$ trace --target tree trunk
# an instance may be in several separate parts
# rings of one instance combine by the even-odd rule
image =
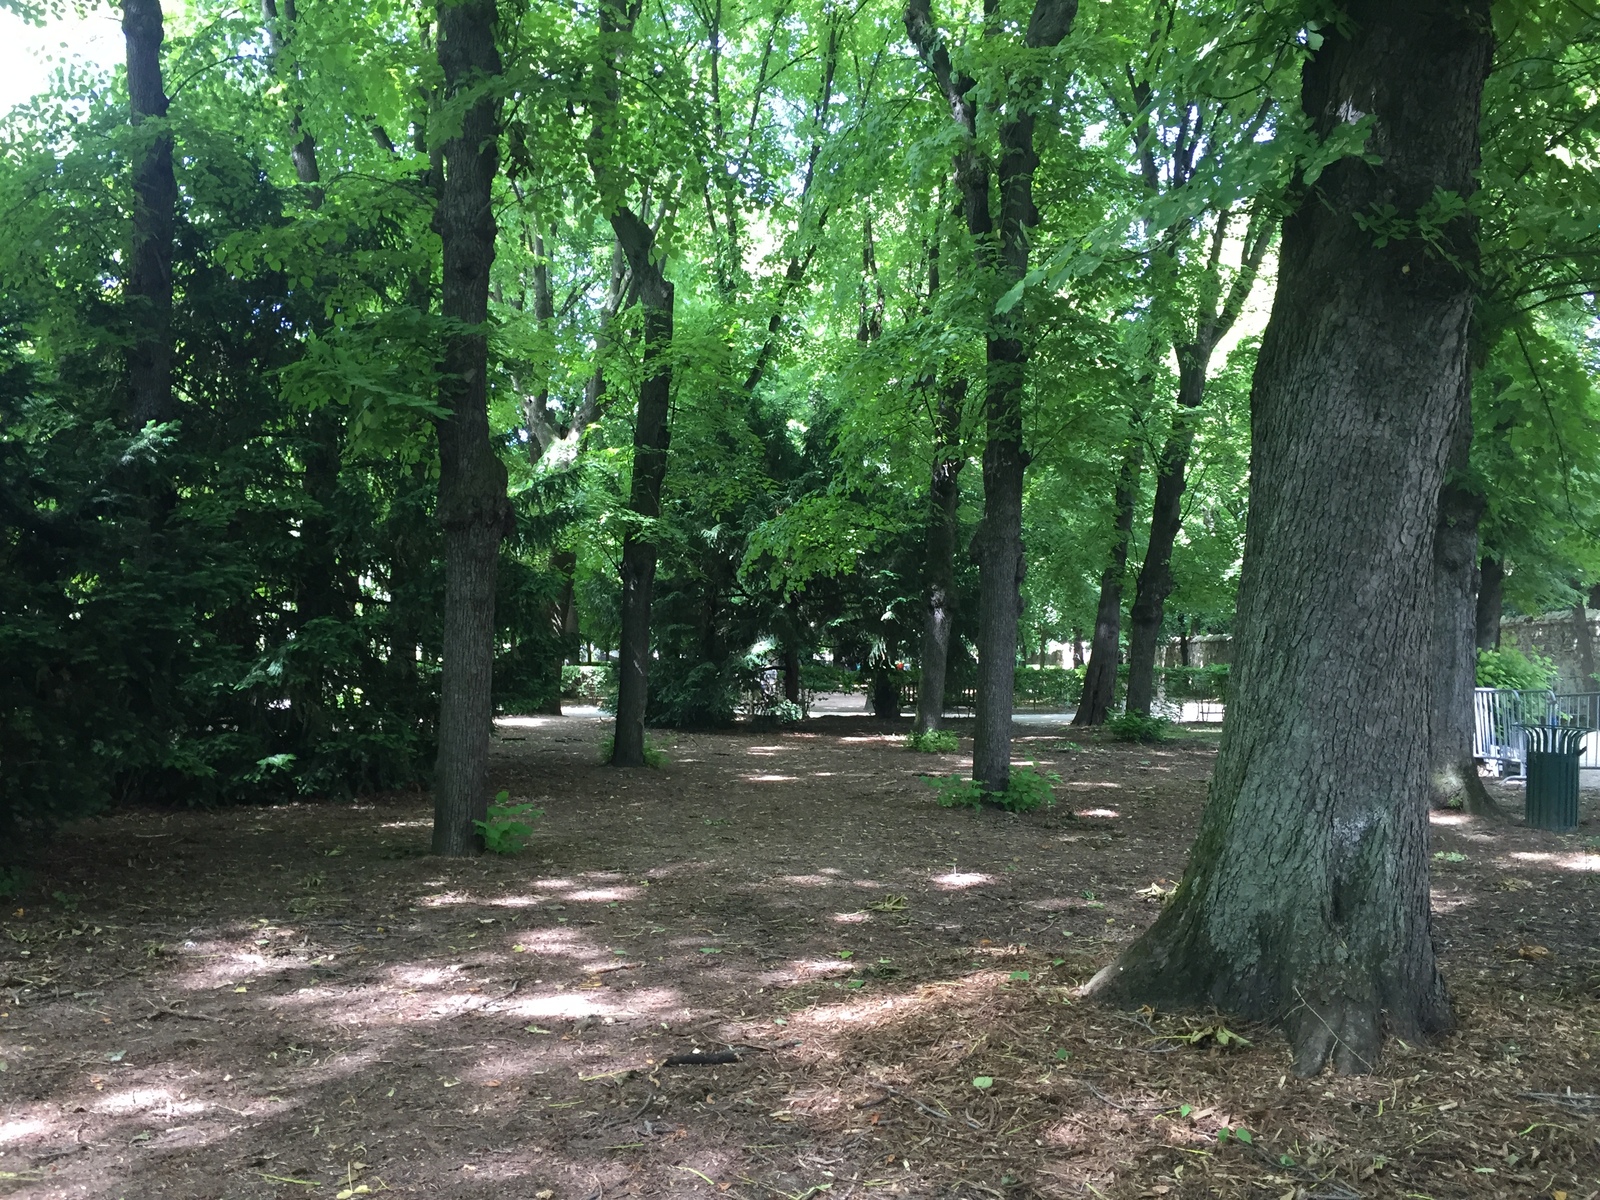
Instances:
[[[1022,402],[1027,360],[1022,314],[1014,309],[1006,314],[988,313],[986,335],[986,444],[983,460],[985,511],[972,543],[980,574],[978,656],[973,779],[984,792],[1001,793],[1008,788],[1020,590],[1025,565],[1021,535],[1022,492],[1027,459],[1023,444]],[[973,98],[976,81],[954,70],[948,48],[933,21],[931,0],[908,0],[904,15],[908,35],[935,80],[965,143],[953,162],[968,229],[974,240],[978,278],[991,306],[1027,273],[1030,229],[1040,221],[1032,190],[1038,158],[1034,148],[1035,109],[1040,105],[1041,81],[1022,71],[1008,78],[995,100],[1005,102],[998,124],[998,221],[991,206],[990,173],[977,149],[977,111]],[[1056,47],[1073,27],[1078,0],[1036,0],[1022,40],[1029,49]]]
[[[1580,598],[1571,611],[1579,672],[1578,691],[1589,691],[1595,686],[1595,673],[1596,665],[1592,632],[1584,599]]]
[[[1447,480],[1441,493],[1433,550],[1434,609],[1431,641],[1432,679],[1429,738],[1432,749],[1432,804],[1438,808],[1459,808],[1474,816],[1498,819],[1505,817],[1479,777],[1473,755],[1478,524],[1484,507],[1483,497],[1463,485],[1463,477],[1469,468],[1472,436],[1470,390],[1463,389],[1451,441]]]
[[[800,705],[802,696],[801,667],[799,650],[792,642],[783,647],[782,655],[783,673],[783,688],[785,700],[791,704]]]
[[[307,186],[308,205],[313,209],[320,209],[324,199],[314,137],[304,129],[301,109],[298,103],[292,110],[290,125],[292,141],[290,156],[298,182]],[[288,65],[284,61],[291,28],[297,18],[295,0],[285,0],[281,19],[277,0],[261,0],[261,8],[266,29],[269,51],[269,64],[275,72],[284,72]]]
[[[1175,898],[1149,930],[1090,984],[1089,994],[1118,1003],[1215,1008],[1284,1022],[1299,1075],[1313,1074],[1329,1059],[1340,1073],[1374,1070],[1384,1033],[1412,1040],[1449,1029],[1454,1021],[1430,936],[1427,800],[1434,535],[1456,412],[1466,379],[1477,229],[1466,216],[1442,226],[1443,252],[1402,232],[1383,243],[1354,219],[1387,202],[1408,221],[1442,189],[1470,196],[1478,157],[1479,101],[1491,54],[1487,0],[1446,4],[1441,0],[1354,0],[1347,25],[1329,26],[1303,72],[1302,105],[1319,137],[1356,112],[1375,116],[1368,147],[1378,163],[1348,157],[1329,167],[1285,223],[1279,283],[1252,390],[1252,480],[1232,703],[1199,836]]]
[[[644,317],[643,377],[635,424],[633,462],[629,512],[642,521],[630,523],[624,536],[621,570],[622,580],[618,696],[612,764],[621,767],[645,766],[645,726],[648,692],[651,605],[658,552],[651,524],[660,514],[660,501],[667,465],[672,374],[671,354],[674,314],[674,289],[652,257],[654,239],[651,228],[625,207],[612,216],[612,224],[628,256]]]
[[[1129,615],[1129,666],[1125,711],[1148,716],[1153,701],[1155,660],[1158,653],[1166,598],[1172,590],[1171,555],[1182,520],[1182,497],[1186,489],[1186,470],[1194,436],[1194,410],[1203,402],[1208,355],[1205,360],[1180,362],[1179,407],[1160,457],[1151,520],[1150,535]]]
[[[456,857],[479,852],[482,841],[472,822],[485,819],[488,799],[488,748],[493,719],[491,686],[494,643],[495,574],[499,547],[510,520],[506,469],[490,440],[487,405],[487,313],[490,269],[495,255],[496,228],[490,193],[498,165],[499,103],[481,96],[463,111],[460,133],[444,145],[446,169],[435,222],[443,248],[442,315],[457,327],[447,339],[439,387],[440,403],[450,413],[437,423],[440,453],[439,516],[444,529],[446,590],[433,852]],[[462,0],[439,7],[438,56],[448,94],[457,95],[502,71],[494,36],[495,0]]]
[[[1105,722],[1114,704],[1119,652],[1122,597],[1142,460],[1142,445],[1135,441],[1130,443],[1120,467],[1114,500],[1115,519],[1113,540],[1108,564],[1101,577],[1099,602],[1082,692],[1072,725],[1097,726]]]
[[[959,456],[960,409],[965,392],[965,380],[947,382],[940,395],[934,462],[930,478],[929,517],[924,550],[926,600],[919,654],[920,676],[915,730],[922,733],[939,728],[944,706],[950,643],[956,608],[956,582],[957,514],[960,500],[959,475],[965,460]]]
[[[1503,593],[1504,567],[1503,560],[1485,555],[1480,562],[1475,621],[1476,637],[1476,648],[1484,650],[1495,650],[1499,648]]]
[[[1196,314],[1193,340],[1173,347],[1179,367],[1178,408],[1160,459],[1148,543],[1130,612],[1129,663],[1126,711],[1148,716],[1154,696],[1154,673],[1164,616],[1164,602],[1172,590],[1171,555],[1182,521],[1182,497],[1186,489],[1186,472],[1195,434],[1196,414],[1204,399],[1210,362],[1219,339],[1231,329],[1249,296],[1271,237],[1270,225],[1257,212],[1247,230],[1241,264],[1219,309],[1213,299],[1206,299]],[[1222,249],[1230,223],[1226,211],[1216,218],[1209,271],[1214,278],[1220,270]]]
[[[177,188],[173,168],[173,140],[170,132],[160,131],[140,141],[134,157],[132,239],[129,269],[124,288],[132,330],[126,358],[129,381],[128,414],[134,426],[170,420],[175,415],[172,380],[172,270]],[[165,33],[159,0],[125,0],[122,4],[131,123],[137,127],[149,119],[165,122],[169,101],[164,91],[160,54]]]

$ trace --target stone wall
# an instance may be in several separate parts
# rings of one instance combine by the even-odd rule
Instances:
[[[1555,686],[1558,692],[1600,692],[1600,684],[1591,679],[1585,681],[1580,644],[1580,629],[1575,609],[1532,617],[1506,618],[1501,625],[1501,648],[1513,647],[1525,654],[1537,653],[1554,661],[1559,671]],[[1595,657],[1600,653],[1600,609],[1585,609],[1585,615],[1588,628],[1590,671],[1600,666]]]
[[[1232,663],[1232,645],[1230,635],[1214,634],[1197,636],[1189,639],[1189,667],[1204,667]],[[1169,639],[1161,650],[1161,667],[1183,667],[1182,642],[1178,639]]]

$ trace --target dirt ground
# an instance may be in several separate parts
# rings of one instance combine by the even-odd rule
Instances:
[[[1280,1036],[1202,1016],[1116,1012],[1078,1003],[1072,991],[1151,919],[1186,858],[1214,755],[1214,734],[1156,747],[1101,744],[1070,730],[1020,725],[1019,755],[1061,775],[1054,811],[1021,817],[940,809],[920,774],[959,771],[964,758],[906,753],[895,728],[863,717],[810,720],[800,730],[664,735],[664,768],[620,773],[597,763],[603,722],[568,716],[501,723],[493,764],[497,785],[547,810],[524,855],[457,862],[426,858],[430,810],[416,793],[361,803],[117,814],[69,829],[27,892],[6,904],[0,935],[0,1196],[117,1200],[393,1196],[570,1200],[622,1197],[1277,1197],[1593,1197],[1600,1193],[1600,826],[1592,793],[1577,836],[1439,818],[1435,825],[1434,913],[1461,1030],[1435,1047],[1395,1045],[1372,1077],[1294,1080]],[[699,1053],[738,1061],[663,1066],[669,1056]]]

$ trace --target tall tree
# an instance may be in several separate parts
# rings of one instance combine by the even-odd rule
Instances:
[[[1427,826],[1429,663],[1433,602],[1433,544],[1453,429],[1467,375],[1477,227],[1465,208],[1478,162],[1479,103],[1491,51],[1488,0],[1356,0],[1341,23],[1324,27],[1303,71],[1301,106],[1312,129],[1324,139],[1346,124],[1367,122],[1369,162],[1347,157],[1308,179],[1283,232],[1279,287],[1257,366],[1252,397],[1252,492],[1239,605],[1239,651],[1229,716],[1199,837],[1175,897],[1153,926],[1090,983],[1090,994],[1118,1003],[1211,1006],[1284,1022],[1298,1073],[1372,1071],[1385,1034],[1412,1039],[1448,1030],[1454,1021],[1430,936]]]
[[[172,322],[174,221],[177,190],[173,165],[173,137],[165,124],[170,100],[165,93],[160,56],[165,33],[159,0],[124,0],[122,7],[131,123],[137,128],[149,122],[154,126],[139,138],[134,158],[132,244],[125,294],[132,330],[126,357],[129,380],[128,414],[135,425],[168,420],[174,415]]]
[[[934,436],[923,559],[925,604],[919,654],[920,669],[915,727],[919,733],[938,729],[944,710],[950,645],[955,620],[957,516],[960,500],[959,474],[966,462],[961,442],[962,414],[968,386],[965,377],[948,369],[942,379],[936,369],[920,381],[921,392],[931,398]],[[943,218],[942,204],[936,210],[935,228],[929,250],[928,302],[931,309],[940,291],[940,261]]]
[[[1196,415],[1205,398],[1208,371],[1218,344],[1235,324],[1254,285],[1262,261],[1274,231],[1262,208],[1253,212],[1244,232],[1241,263],[1224,293],[1221,287],[1222,253],[1234,216],[1226,209],[1216,216],[1199,298],[1172,347],[1178,364],[1177,410],[1158,460],[1149,534],[1129,616],[1128,676],[1126,710],[1148,716],[1154,696],[1154,673],[1164,616],[1164,604],[1173,587],[1172,554],[1183,519],[1182,503],[1195,433]]]
[[[601,88],[589,141],[589,162],[609,220],[632,276],[632,287],[643,316],[643,369],[633,434],[633,461],[628,508],[632,518],[624,532],[621,568],[622,587],[617,707],[611,763],[623,767],[645,766],[645,720],[648,698],[652,596],[659,553],[653,523],[660,516],[662,487],[667,472],[673,373],[674,284],[666,278],[657,244],[658,228],[631,208],[621,175],[610,161],[625,118],[621,97],[621,61],[643,6],[635,0],[625,8],[606,0],[599,8]]]
[[[1036,52],[1057,47],[1070,31],[1077,13],[1077,0],[1036,0],[1021,41],[1024,51],[989,84],[991,114],[997,121],[998,155],[992,159],[979,144],[977,78],[955,68],[946,41],[934,19],[930,0],[908,0],[904,15],[907,32],[950,112],[962,145],[955,158],[954,179],[962,198],[967,229],[974,242],[979,293],[986,301],[985,449],[983,454],[984,514],[973,547],[980,574],[977,698],[973,778],[986,793],[1004,792],[1009,784],[1012,716],[1020,593],[1025,567],[1021,533],[1023,489],[1027,460],[1023,439],[1023,397],[1026,384],[1027,330],[1020,309],[998,312],[999,298],[1022,281],[1028,270],[1031,230],[1041,219],[1032,192],[1038,161],[1033,136],[1044,87]],[[998,31],[997,14],[986,9],[985,47]],[[991,185],[997,185],[998,209],[992,204]]]
[[[1073,719],[1073,725],[1090,726],[1103,724],[1113,707],[1120,651],[1120,633],[1122,600],[1143,455],[1143,443],[1134,436],[1124,451],[1119,469],[1113,503],[1113,536],[1107,564],[1101,576],[1096,617],[1080,700]]]
[[[442,314],[449,324],[439,384],[439,404],[448,413],[437,421],[440,462],[438,512],[445,534],[445,601],[439,745],[435,779],[434,854],[457,856],[476,853],[482,842],[472,822],[485,819],[488,799],[488,747],[493,718],[492,695],[496,568],[500,544],[510,526],[506,468],[491,441],[488,416],[488,299],[497,228],[490,195],[498,169],[501,107],[493,87],[503,68],[496,43],[495,0],[451,0],[438,8],[438,54],[447,100],[461,106],[460,127],[443,143],[444,173],[435,221],[443,252]]]

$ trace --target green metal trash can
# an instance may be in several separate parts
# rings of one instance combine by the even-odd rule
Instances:
[[[1573,832],[1578,826],[1579,769],[1584,737],[1593,730],[1581,727],[1545,725],[1524,725],[1526,765],[1525,820],[1530,827],[1557,832]]]

